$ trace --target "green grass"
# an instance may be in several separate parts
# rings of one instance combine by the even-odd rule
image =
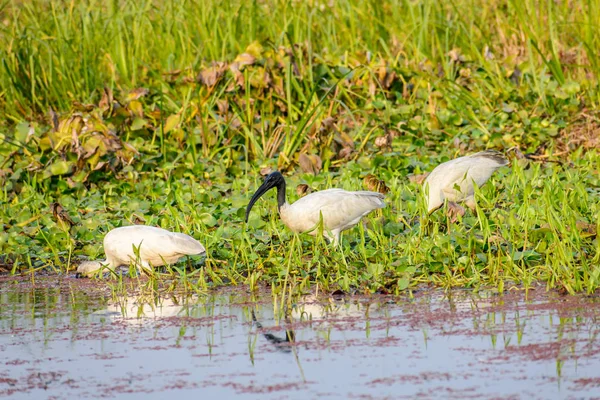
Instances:
[[[100,258],[102,237],[109,229],[143,219],[146,223],[192,234],[208,248],[208,258],[175,265],[165,273],[194,290],[228,284],[272,284],[274,294],[311,289],[394,293],[426,282],[442,286],[499,287],[539,282],[571,292],[594,292],[600,283],[600,252],[598,238],[600,177],[598,95],[600,7],[593,1],[518,1],[384,2],[350,0],[334,2],[268,1],[202,1],[0,2],[0,182],[0,267],[14,274],[45,270],[62,273],[83,257]],[[314,191],[329,188],[364,189],[364,178],[371,173],[388,184],[387,208],[370,216],[367,230],[360,226],[343,234],[343,252],[337,252],[320,240],[291,234],[276,217],[273,195],[259,201],[248,225],[243,223],[243,210],[261,178],[258,172],[263,166],[288,172],[288,196],[295,198],[295,185],[306,182]],[[442,211],[427,218],[419,186],[407,179],[448,159],[486,148],[505,150],[516,147],[541,161],[520,161],[500,170],[478,194],[478,210],[449,226]],[[53,218],[48,206],[57,200],[77,223],[70,229]],[[323,167],[317,175],[301,172],[299,154],[320,157]]]

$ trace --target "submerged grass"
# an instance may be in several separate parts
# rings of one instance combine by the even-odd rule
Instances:
[[[83,258],[101,257],[101,237],[112,227],[141,222],[191,234],[208,248],[206,260],[194,258],[161,271],[155,279],[177,279],[185,288],[196,291],[227,284],[270,284],[277,295],[312,289],[396,293],[419,283],[469,287],[492,286],[502,290],[513,284],[529,285],[540,281],[568,292],[594,292],[600,284],[600,246],[598,240],[600,177],[598,95],[599,5],[589,1],[394,1],[380,2],[351,0],[335,2],[293,1],[122,1],[36,2],[8,1],[0,5],[0,115],[0,182],[0,268],[12,273],[40,271],[65,272]],[[327,245],[322,239],[292,234],[279,222],[271,196],[258,203],[248,224],[243,224],[244,208],[261,179],[259,171],[271,168],[287,172],[291,200],[298,198],[293,188],[302,183],[312,190],[339,187],[352,190],[371,189],[371,174],[389,186],[388,207],[370,215],[367,228],[361,225],[343,234],[342,252]],[[427,217],[419,185],[409,179],[448,159],[486,148],[513,149],[530,155],[501,170],[477,193],[478,209],[451,225],[441,211]],[[71,217],[72,225],[51,212],[51,204],[58,202]]]

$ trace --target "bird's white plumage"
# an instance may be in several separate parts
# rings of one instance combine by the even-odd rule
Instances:
[[[106,261],[93,261],[81,263],[76,271],[82,274],[89,275],[94,273],[104,266],[113,269],[119,266],[133,264],[140,268],[149,269],[153,266],[159,266],[173,263],[185,255],[195,255],[205,253],[205,248],[198,241],[188,235],[150,226],[138,225],[115,228],[107,233],[104,239],[104,249],[106,256]],[[139,250],[137,255],[134,247]]]
[[[306,232],[312,235],[318,234],[318,226],[322,214],[323,224],[323,234],[334,242],[338,241],[341,232],[358,224],[361,218],[373,210],[385,207],[384,195],[380,193],[367,191],[347,191],[340,189],[330,189],[312,193],[291,204],[285,203],[280,209],[280,216],[285,225],[293,231],[298,233]]]
[[[442,206],[445,199],[451,202],[465,201],[469,207],[474,208],[474,183],[479,187],[486,183],[494,172],[499,168],[508,164],[508,160],[500,153],[488,150],[448,161],[437,166],[427,177],[424,183],[424,187],[427,192],[428,189],[428,211],[431,212]]]

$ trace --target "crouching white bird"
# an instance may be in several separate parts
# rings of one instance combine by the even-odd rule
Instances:
[[[312,193],[289,205],[286,199],[286,181],[280,172],[276,171],[266,177],[263,183],[254,194],[249,203],[246,210],[246,223],[248,220],[249,214],[254,204],[264,193],[273,188],[277,189],[278,208],[281,220],[290,229],[295,232],[317,235],[319,231],[318,226],[322,217],[323,225],[323,235],[335,244],[339,243],[340,233],[358,224],[362,217],[374,210],[385,207],[384,195],[380,193],[367,191],[347,191],[340,189],[330,189]]]
[[[162,228],[140,225],[134,225],[116,228],[110,231],[105,235],[103,243],[106,257],[106,261],[87,261],[80,264],[77,269],[77,273],[84,276],[89,276],[105,268],[112,270],[122,265],[134,264],[138,269],[151,270],[152,266],[159,266],[174,263],[185,255],[198,255],[206,252],[203,245],[195,239],[183,233],[171,232]]]
[[[471,210],[475,209],[474,184],[479,187],[486,183],[494,172],[500,167],[508,165],[508,161],[502,153],[492,150],[488,150],[447,161],[437,166],[427,177],[424,183],[425,190],[428,195],[428,212],[431,213],[441,207],[447,199],[450,213],[464,215],[465,209],[455,203],[463,201]]]

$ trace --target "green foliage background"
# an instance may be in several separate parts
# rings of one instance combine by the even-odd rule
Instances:
[[[256,282],[376,291],[397,291],[424,281],[442,285],[498,285],[539,281],[570,291],[595,291],[600,273],[597,236],[599,177],[598,73],[600,6],[594,1],[482,1],[478,0],[430,1],[72,1],[7,1],[0,3],[0,180],[3,189],[0,195],[0,267],[14,273],[48,268],[64,272],[78,258],[100,256],[102,235],[111,228],[140,221],[192,234],[208,246],[209,255],[194,277],[195,285]],[[241,214],[253,189],[260,183],[259,169],[269,167],[290,173],[290,187],[303,182],[315,190],[333,187],[361,190],[369,173],[388,184],[388,208],[373,217],[369,229],[358,228],[345,234],[344,252],[336,253],[307,237],[295,238],[277,222],[273,204],[264,200],[246,228]],[[499,172],[481,191],[479,210],[450,227],[440,211],[425,223],[420,187],[406,177],[431,170],[439,162],[485,148],[510,149],[534,156]],[[76,224],[69,229],[49,212],[52,202],[60,202]]]

